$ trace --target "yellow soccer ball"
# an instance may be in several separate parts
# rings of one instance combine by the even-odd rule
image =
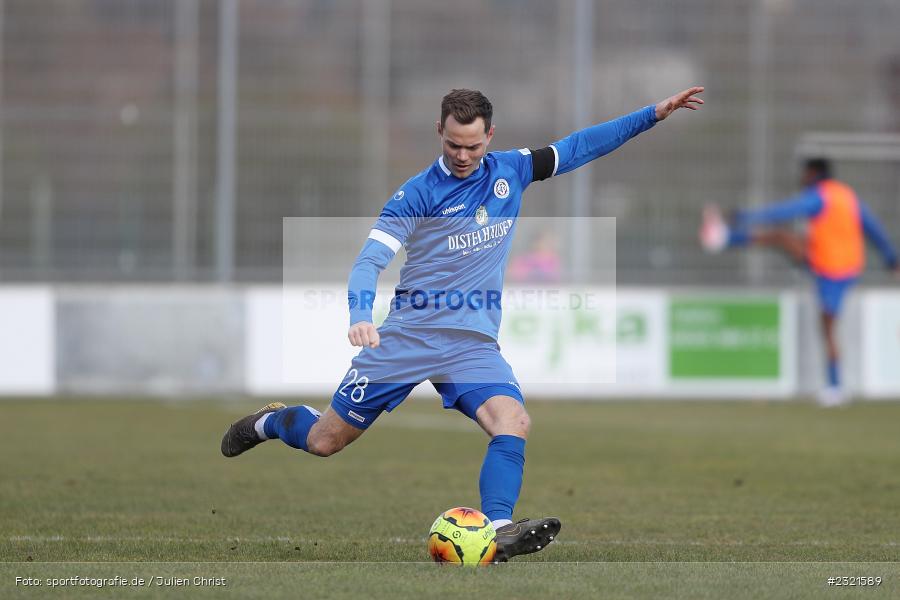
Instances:
[[[480,511],[465,507],[456,507],[448,510],[438,516],[431,528],[428,539],[428,550],[434,561],[443,564],[466,565],[473,566],[490,564],[494,559],[496,552],[496,532],[489,519]]]

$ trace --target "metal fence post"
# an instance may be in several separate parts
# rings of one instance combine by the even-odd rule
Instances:
[[[215,242],[216,275],[219,282],[226,283],[232,281],[234,276],[235,232],[235,193],[237,173],[236,155],[237,69],[238,35],[238,0],[221,0],[220,5],[219,35],[217,147]]]

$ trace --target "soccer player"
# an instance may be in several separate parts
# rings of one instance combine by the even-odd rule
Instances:
[[[707,251],[717,253],[724,249],[752,245],[778,248],[808,268],[815,280],[819,303],[821,328],[826,347],[828,384],[818,395],[819,404],[826,407],[843,405],[847,400],[840,386],[840,356],[836,332],[836,322],[847,291],[855,284],[865,267],[865,237],[870,238],[882,255],[888,267],[898,274],[898,257],[881,224],[850,186],[833,178],[831,163],[822,157],[806,160],[801,179],[803,190],[799,195],[755,210],[741,210],[736,212],[730,224],[725,223],[718,208],[713,205],[705,209],[700,233],[701,243]],[[808,219],[808,230],[805,235],[782,227],[770,227],[796,219]]]
[[[521,486],[530,421],[515,374],[501,355],[497,340],[504,272],[524,192],[530,183],[566,173],[610,152],[681,108],[696,110],[704,101],[696,96],[704,88],[692,87],[660,102],[614,120],[584,129],[541,149],[486,152],[494,134],[491,103],[479,90],[454,89],[443,98],[436,128],[442,152],[430,166],[403,184],[386,204],[362,248],[349,277],[350,344],[362,347],[334,394],[329,408],[323,415],[312,407],[271,404],[233,424],[222,439],[221,451],[227,457],[236,456],[265,440],[277,438],[291,446],[319,456],[331,456],[361,436],[383,411],[397,407],[417,384],[429,379],[443,399],[444,408],[454,408],[475,421],[490,437],[479,480],[482,510],[497,529],[497,561],[540,550],[553,540],[562,526],[556,517],[511,522]],[[389,314],[380,329],[372,324],[372,308],[378,276],[404,244],[407,254]]]

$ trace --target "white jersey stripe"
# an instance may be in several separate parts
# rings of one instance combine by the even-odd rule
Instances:
[[[368,238],[380,242],[390,248],[394,253],[398,252],[402,245],[402,243],[394,237],[383,231],[376,229],[372,229],[369,234]]]
[[[552,172],[551,177],[556,175],[558,169],[559,163],[559,156],[558,151],[554,145],[550,145],[550,147],[553,151],[554,155],[554,167]]]

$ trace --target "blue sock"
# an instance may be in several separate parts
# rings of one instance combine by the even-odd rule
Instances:
[[[829,358],[827,372],[828,370],[828,378],[829,386],[836,388],[840,386],[839,367],[839,361],[830,359]]]
[[[492,521],[500,519],[512,519],[513,509],[520,493],[525,459],[525,439],[509,435],[497,435],[489,443],[479,479],[482,512]]]
[[[271,414],[264,424],[264,430],[267,437],[271,439],[278,438],[288,445],[308,452],[307,443],[307,437],[312,426],[319,420],[321,413],[315,409],[308,406],[295,406],[279,410]]]
[[[746,246],[750,241],[750,234],[748,230],[735,228],[730,228],[727,243],[727,247],[735,247]]]

